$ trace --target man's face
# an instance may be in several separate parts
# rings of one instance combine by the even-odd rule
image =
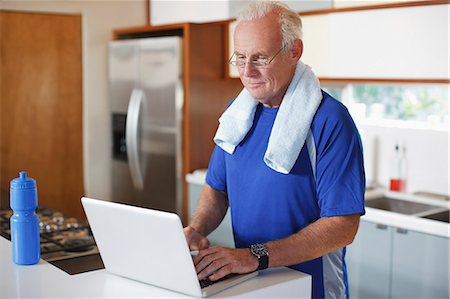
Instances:
[[[279,105],[290,82],[297,60],[290,58],[290,52],[286,53],[283,51],[276,55],[279,51],[281,47],[282,38],[277,17],[274,13],[270,13],[264,17],[251,21],[241,21],[236,28],[234,36],[234,44],[236,57],[244,58],[248,61],[258,57],[271,59],[275,54],[276,56],[266,67],[258,68],[248,63],[243,66],[238,68],[240,78],[243,84],[254,98],[263,104],[270,107]]]

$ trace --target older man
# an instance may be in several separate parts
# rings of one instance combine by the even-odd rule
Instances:
[[[287,266],[311,274],[313,278],[313,298],[333,297],[337,298],[348,297],[347,279],[345,263],[345,246],[352,242],[358,227],[360,215],[364,214],[364,200],[365,182],[361,142],[356,128],[347,110],[343,105],[321,90],[317,80],[309,69],[300,62],[303,49],[301,37],[301,21],[298,15],[281,2],[252,2],[240,15],[234,36],[234,53],[229,62],[238,68],[240,78],[245,88],[239,97],[234,100],[221,118],[221,123],[215,140],[217,145],[211,157],[205,185],[192,221],[184,230],[191,249],[200,249],[199,255],[194,258],[199,279],[216,280],[230,273],[244,273],[269,267]],[[220,224],[227,210],[230,205],[236,249],[220,247],[210,247],[206,236]],[[222,126],[240,127],[227,120],[227,113],[238,120],[249,118],[248,129],[244,129],[235,145],[223,144],[218,136]],[[281,161],[288,160],[287,167],[277,165],[277,158]],[[306,139],[301,127],[305,126],[309,133]],[[318,93],[314,93],[315,83]],[[274,155],[268,153],[273,149]]]

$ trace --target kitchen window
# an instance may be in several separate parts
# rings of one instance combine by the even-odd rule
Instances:
[[[327,82],[323,84],[323,89],[344,103],[347,107],[355,120],[356,124],[365,124],[387,126],[417,128],[424,129],[449,130],[449,84],[443,84],[347,84]]]

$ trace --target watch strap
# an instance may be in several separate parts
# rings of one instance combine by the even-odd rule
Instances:
[[[262,270],[267,269],[269,264],[269,260],[268,255],[263,255],[258,258],[259,261],[258,270]]]

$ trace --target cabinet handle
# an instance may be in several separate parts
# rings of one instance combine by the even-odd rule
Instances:
[[[389,227],[387,225],[381,224],[377,224],[376,227],[378,229],[385,230]]]
[[[396,229],[397,233],[402,234],[407,234],[408,232],[408,230],[406,229],[400,228],[398,228]]]

